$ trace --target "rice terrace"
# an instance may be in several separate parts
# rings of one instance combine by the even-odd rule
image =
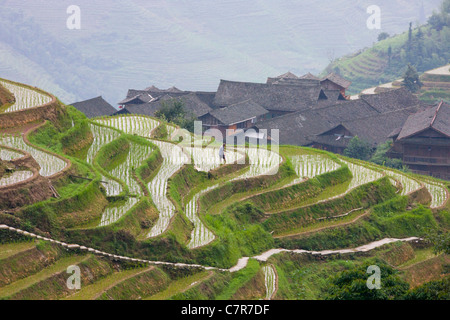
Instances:
[[[63,104],[51,95],[25,85],[2,80],[14,95],[19,106],[10,106],[1,116],[2,131],[0,153],[2,158],[0,232],[1,239],[0,272],[0,296],[5,299],[308,299],[322,299],[327,284],[312,279],[363,265],[368,262],[393,265],[400,277],[417,288],[427,280],[415,277],[418,268],[433,259],[434,270],[448,262],[448,256],[435,255],[423,239],[428,228],[446,228],[448,221],[448,183],[433,178],[410,174],[319,150],[290,146],[278,146],[278,152],[249,145],[236,146],[227,151],[228,161],[222,164],[216,155],[220,145],[211,138],[200,137],[196,140],[192,134],[157,118],[130,115],[89,119],[74,108]],[[81,290],[69,290],[65,285],[67,268],[72,264],[81,269]],[[173,127],[165,137],[155,137],[155,131],[162,126]],[[10,122],[8,115],[21,112],[19,123]],[[430,269],[430,278],[438,280],[441,274]],[[299,271],[303,274],[301,283],[295,281]],[[412,259],[415,263],[403,269]]]
[[[450,87],[450,0],[413,1],[422,17],[415,27],[410,23],[408,32],[391,35],[369,28],[364,1],[356,3],[358,15],[341,17],[335,3],[326,9],[310,4],[313,8],[335,14],[354,30],[362,19],[369,31],[361,31],[357,48],[371,44],[363,39],[376,32],[379,40],[370,47],[337,59],[329,48],[354,47],[354,35],[331,22],[323,36],[342,39],[320,47],[328,54],[329,66],[320,73],[296,75],[302,68],[252,83],[251,71],[277,72],[288,63],[315,70],[325,60],[319,50],[306,54],[309,41],[288,40],[290,32],[296,30],[298,19],[283,12],[289,5],[264,5],[260,11],[251,10],[235,17],[233,30],[245,37],[239,48],[227,43],[228,30],[217,29],[212,41],[206,32],[211,17],[196,22],[183,13],[184,2],[175,10],[164,1],[147,4],[140,0],[118,1],[97,21],[86,21],[86,30],[77,27],[77,6],[69,6],[74,10],[63,36],[48,18],[27,19],[31,16],[13,10],[0,23],[9,35],[0,38],[0,300],[173,300],[184,307],[167,311],[183,315],[216,316],[221,312],[236,316],[267,311],[273,300],[450,300],[450,103],[448,91]],[[177,87],[130,89],[115,108],[104,99],[117,95],[124,82],[137,87],[143,83],[138,80],[160,71],[160,84],[175,83],[170,73],[188,66],[198,72],[196,81],[210,72],[245,81],[219,79],[216,91],[181,90]],[[263,21],[272,14],[288,34],[278,38],[264,28],[268,38],[255,43],[261,54],[246,54],[244,49],[255,32],[241,21]],[[148,30],[138,36],[133,32],[123,33],[106,22],[123,10],[138,27]],[[390,17],[404,2],[395,0],[382,7],[390,28],[399,28],[418,11],[405,9],[405,17]],[[230,69],[215,53],[248,63],[248,70]],[[180,58],[180,47],[165,42],[179,41],[200,55]],[[75,62],[72,67],[49,51],[63,52]],[[35,36],[13,39],[11,34],[22,29]],[[204,301],[228,302],[227,309],[220,310]],[[303,22],[312,30],[316,17],[302,15]],[[107,33],[96,33],[91,30],[104,28],[100,24],[108,24]],[[83,51],[77,49],[94,43],[100,47]],[[123,59],[123,47],[129,49],[130,60]],[[218,17],[227,13],[225,4],[221,4]],[[338,0],[339,6],[346,10],[348,0]],[[155,56],[145,47],[150,38]],[[157,58],[158,49],[173,48]],[[131,62],[144,54],[146,62]],[[278,49],[262,49],[277,42]],[[378,6],[371,6],[375,19]],[[266,65],[276,56],[276,65]],[[66,97],[80,100],[69,104]],[[38,74],[39,82],[28,80]],[[202,63],[210,61],[211,71]],[[302,61],[296,52],[306,55]]]

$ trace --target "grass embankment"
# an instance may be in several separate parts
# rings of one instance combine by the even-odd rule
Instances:
[[[236,180],[224,183],[219,187],[208,192],[201,196],[199,202],[199,213],[205,213],[207,212],[219,214],[226,207],[232,203],[248,196],[254,193],[260,192],[272,187],[282,186],[290,182],[297,177],[288,158],[281,164],[276,174],[272,175],[259,176],[247,179]]]
[[[337,186],[351,180],[352,175],[347,166],[343,166],[335,171],[326,173],[309,180],[284,188],[259,194],[244,200],[251,203],[266,213],[277,211],[284,210],[307,203],[311,199],[317,198],[321,194],[331,187]]]
[[[398,196],[381,204],[374,206],[371,210],[371,214],[353,224],[343,226],[329,229],[305,236],[301,236],[277,239],[276,246],[291,249],[321,250],[354,247],[365,244],[388,237],[398,238],[402,238],[414,236],[418,237],[426,235],[427,228],[434,228],[438,227],[437,221],[434,217],[432,211],[419,205],[418,207],[409,211],[407,210],[409,199],[407,196],[400,197]]]
[[[15,254],[0,260],[0,288],[8,285],[14,282],[32,275],[51,265],[56,261],[68,255],[59,247],[43,242],[39,242],[36,246],[24,251],[20,251]]]
[[[152,140],[153,139],[162,140],[167,140],[168,138],[168,132],[166,124],[162,123],[155,129],[154,129],[151,135]]]
[[[347,213],[356,209],[366,209],[376,204],[384,202],[396,196],[396,189],[393,187],[388,178],[383,179],[358,187],[341,198],[337,198],[326,202],[322,202],[314,205],[272,215],[266,220],[263,223],[264,228],[276,236],[290,234],[294,234],[301,231],[312,224],[317,224],[319,218],[329,218]]]
[[[71,146],[89,145],[93,140],[85,116],[72,107],[63,107],[64,111],[55,122],[48,122],[43,126],[29,135],[30,142],[40,147],[51,151],[71,161],[73,166],[67,173],[54,181],[55,186],[61,197],[57,199],[51,199],[22,209],[18,217],[45,231],[54,233],[59,231],[62,227],[71,227],[88,222],[100,214],[107,202],[101,190],[100,181],[100,175],[97,170],[75,157],[65,154],[65,150],[73,154],[77,153]],[[76,177],[84,177],[91,180],[80,179]]]
[[[255,260],[251,259],[245,268],[235,273],[216,273],[211,277],[204,281],[200,284],[186,291],[177,294],[171,297],[174,300],[227,300],[233,297],[237,292],[254,278],[260,269],[259,263]]]

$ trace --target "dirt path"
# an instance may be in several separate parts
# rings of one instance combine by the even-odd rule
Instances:
[[[448,65],[438,68],[425,72],[426,74],[437,75],[450,75],[450,65]]]
[[[96,250],[96,249],[84,247],[77,244],[68,244],[44,237],[5,225],[0,225],[0,230],[7,230],[31,237],[57,244],[72,250],[79,250],[102,256],[116,260],[121,260],[131,262],[145,263],[151,265],[167,265],[175,267],[188,268],[194,268],[208,270],[214,270],[222,272],[236,272],[243,269],[247,266],[250,257],[244,257],[239,260],[236,266],[229,269],[225,269],[194,264],[174,263],[158,261],[152,261],[121,256],[114,255]],[[377,241],[352,249],[314,251],[300,250],[272,249],[260,255],[251,257],[262,262],[264,262],[273,255],[284,252],[291,252],[301,254],[324,255],[322,256],[333,254],[343,254],[359,252],[366,252],[390,243],[401,241],[404,242],[419,241],[422,239],[415,237],[409,237],[411,238],[401,239],[388,238]]]

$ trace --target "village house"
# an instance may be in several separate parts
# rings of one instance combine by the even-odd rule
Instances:
[[[253,127],[258,122],[266,118],[269,112],[263,107],[251,100],[246,100],[226,107],[215,109],[204,115],[199,118],[202,122],[203,128],[207,130],[210,129],[217,129],[221,131],[223,137],[235,134],[236,131],[240,129],[244,130]]]
[[[98,97],[87,100],[78,102],[71,104],[74,107],[81,112],[85,114],[88,118],[92,118],[105,116],[109,116],[114,114],[118,111],[100,96]]]
[[[420,107],[420,101],[412,94],[402,87],[401,89],[380,93],[376,95],[364,95],[356,100],[339,101],[332,105],[323,107],[319,106],[311,109],[297,112],[261,122],[255,125],[255,129],[279,129],[279,143],[303,146],[309,146],[337,153],[343,152],[352,138],[357,136],[369,142],[374,148],[390,139],[389,134],[396,128],[400,127],[410,115],[416,113]]]
[[[414,172],[419,174],[428,175],[443,179],[450,180],[450,105],[442,102],[435,106],[429,107],[408,117],[404,124],[399,128],[393,131],[392,136],[394,140],[394,146],[391,152],[392,155],[399,158]]]

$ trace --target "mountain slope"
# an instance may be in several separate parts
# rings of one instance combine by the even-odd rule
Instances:
[[[343,55],[371,44],[381,31],[396,33],[404,29],[408,22],[418,20],[422,1],[389,0],[377,1],[382,10],[382,30],[369,30],[366,26],[367,14],[365,9],[374,3],[368,0],[358,1],[339,0],[324,4],[313,0],[301,1],[288,0],[281,3],[265,0],[250,2],[227,0],[211,3],[205,0],[192,2],[176,1],[145,1],[141,0],[95,1],[82,0],[77,2],[81,9],[81,30],[70,30],[66,28],[67,8],[72,1],[41,0],[22,2],[4,0],[0,12],[0,72],[3,77],[32,84],[53,92],[66,103],[101,95],[113,104],[122,99],[129,87],[144,88],[152,84],[164,88],[174,85],[187,90],[216,90],[220,78],[235,80],[263,82],[267,76],[274,76],[290,70],[295,73],[320,72],[332,57]],[[425,14],[430,14],[441,0],[431,0],[424,3]]]

